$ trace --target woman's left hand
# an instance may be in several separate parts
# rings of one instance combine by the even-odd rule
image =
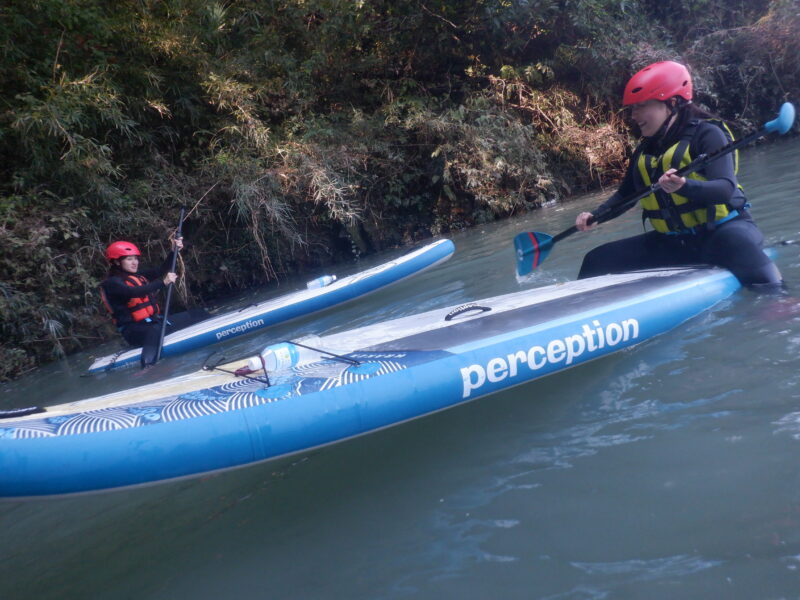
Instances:
[[[178,250],[179,252],[183,247],[183,242],[182,237],[176,237],[172,239],[173,244],[173,248]]]
[[[670,194],[676,192],[685,185],[687,179],[675,175],[677,169],[669,169],[659,178],[658,182],[662,190]]]

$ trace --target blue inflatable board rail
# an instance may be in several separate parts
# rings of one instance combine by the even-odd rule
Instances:
[[[213,317],[186,328],[165,336],[161,356],[164,357],[184,353],[212,344],[255,332],[267,327],[312,314],[361,297],[424,271],[449,259],[455,250],[453,242],[448,239],[443,239],[425,246],[394,260],[338,280],[324,287],[312,289],[305,289],[249,306],[240,310]],[[140,362],[141,348],[136,348],[95,359],[87,373],[97,373],[125,367],[138,366]]]
[[[45,413],[0,420],[0,497],[33,497],[114,489],[215,472],[299,453],[391,426],[491,394],[633,346],[676,327],[734,293],[741,286],[733,275],[724,270],[703,267],[666,269],[598,277],[499,296],[456,307],[445,308],[319,338],[317,344],[326,351],[311,361],[273,373],[253,372],[247,378],[232,373],[249,362],[245,359],[224,366],[225,371],[205,370],[131,390],[47,408]]]

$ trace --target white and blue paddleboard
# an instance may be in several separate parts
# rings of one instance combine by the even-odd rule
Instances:
[[[0,420],[0,497],[30,497],[114,489],[220,471],[299,453],[417,418],[629,348],[675,327],[734,293],[740,286],[735,277],[723,269],[701,267],[665,269],[599,277],[513,293],[455,307],[445,308],[319,338],[315,343],[325,351],[306,363],[273,372],[256,371],[244,376],[233,373],[248,364],[247,359],[139,388],[49,408],[43,413]]]
[[[186,328],[165,336],[161,353],[162,357],[184,353],[212,344],[255,332],[264,328],[318,312],[358,298],[414,275],[448,260],[454,252],[454,243],[448,239],[442,239],[389,262],[338,280],[325,287],[302,290],[246,307],[240,310],[213,317]],[[142,348],[134,348],[95,359],[87,373],[97,373],[114,369],[139,365]]]

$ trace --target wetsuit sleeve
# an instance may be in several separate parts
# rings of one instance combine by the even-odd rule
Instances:
[[[129,286],[120,279],[115,277],[107,278],[102,284],[107,295],[128,299],[141,297],[157,291],[164,287],[163,279],[158,278],[142,286]]]
[[[732,152],[711,162],[698,172],[708,180],[704,181],[687,178],[686,184],[677,193],[698,204],[704,205],[723,204],[729,202],[738,185],[734,171],[734,157]],[[710,154],[727,145],[728,139],[720,128],[710,123],[703,123],[698,133],[692,149],[692,156],[696,157],[702,153]]]

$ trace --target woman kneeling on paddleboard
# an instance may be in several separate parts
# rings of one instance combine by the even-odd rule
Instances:
[[[161,338],[162,316],[154,297],[155,292],[177,281],[176,273],[170,272],[171,260],[169,256],[159,268],[139,270],[139,258],[141,254],[137,246],[127,241],[116,241],[108,246],[105,253],[110,265],[107,277],[100,285],[100,295],[122,337],[134,347],[142,347],[141,363],[142,369],[155,363]],[[185,312],[168,315],[166,333],[170,333],[206,319],[210,315],[203,309],[191,309]],[[182,249],[182,237],[174,238],[173,252]]]
[[[692,81],[687,68],[679,63],[667,61],[650,65],[633,76],[625,88],[623,104],[632,108],[631,116],[644,138],[634,153],[623,181],[618,190],[592,213],[584,211],[577,216],[575,226],[580,232],[589,229],[595,214],[610,211],[626,197],[657,182],[662,188],[642,199],[643,219],[650,221],[654,231],[599,246],[586,254],[578,278],[650,268],[706,263],[730,269],[744,286],[778,288],[782,285],[781,273],[763,251],[763,236],[748,211],[749,204],[736,178],[738,158],[737,154],[728,154],[708,163],[701,169],[685,177],[676,176],[675,172],[702,154],[710,154],[732,142],[732,134],[724,123],[692,104]]]

